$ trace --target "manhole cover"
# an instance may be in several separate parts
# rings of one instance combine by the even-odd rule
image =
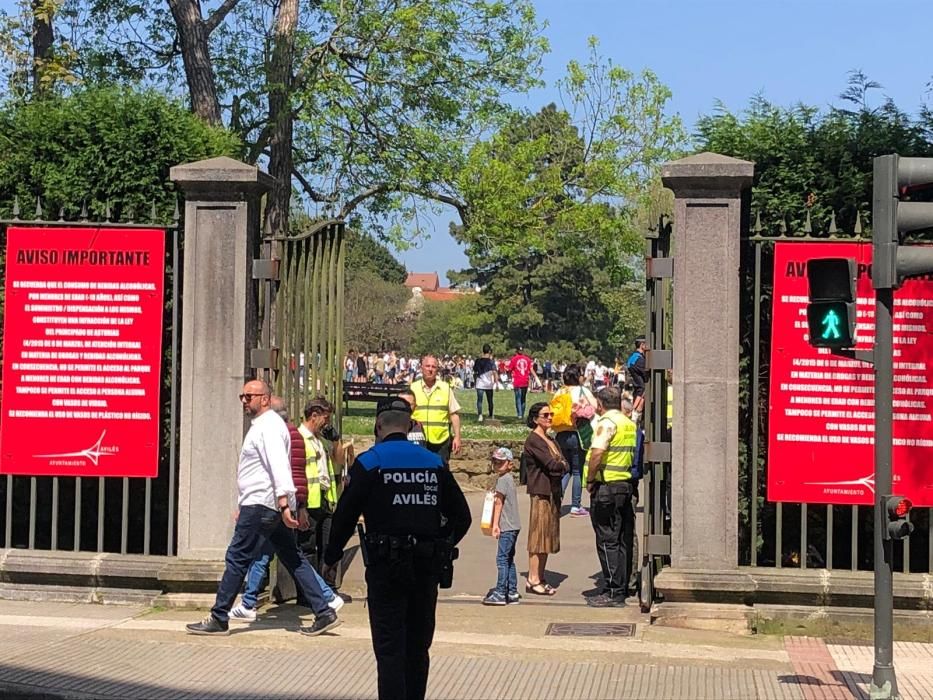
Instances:
[[[602,636],[633,637],[637,626],[633,623],[550,623],[545,634],[551,636]]]

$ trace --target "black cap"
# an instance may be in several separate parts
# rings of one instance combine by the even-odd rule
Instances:
[[[408,402],[400,398],[382,399],[377,405],[376,414],[377,416],[386,411],[397,411],[404,412],[410,415],[412,411],[411,406]]]

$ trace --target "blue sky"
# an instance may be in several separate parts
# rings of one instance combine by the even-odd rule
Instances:
[[[568,60],[586,58],[586,39],[593,34],[600,39],[601,53],[632,71],[650,67],[673,92],[671,111],[679,113],[689,129],[699,115],[712,112],[718,99],[730,110],[741,110],[758,91],[773,102],[787,105],[799,102],[821,106],[832,104],[845,86],[849,70],[860,69],[880,84],[898,106],[911,112],[923,103],[927,83],[933,78],[933,51],[930,47],[930,3],[917,0],[741,0],[535,0],[539,17],[548,21],[546,32],[552,51],[544,60],[544,79],[550,87],[562,75]],[[403,252],[399,256],[410,270],[441,272],[466,266],[466,258],[447,232],[447,223],[455,217],[454,213],[434,219],[436,229],[420,248]],[[516,103],[534,110],[557,98],[551,87]]]
[[[785,105],[802,102],[823,107],[835,102],[846,83],[848,71],[859,68],[879,83],[900,108],[913,111],[926,99],[933,101],[925,89],[933,76],[933,51],[930,47],[930,0],[596,0],[534,0],[539,18],[548,22],[546,32],[552,51],[544,60],[544,79],[549,87],[514,100],[516,104],[534,110],[557,98],[552,86],[570,59],[587,57],[587,37],[598,36],[603,54],[631,71],[650,67],[674,92],[670,111],[679,113],[689,129],[700,115],[712,111],[718,99],[730,110],[741,110],[758,91],[773,102]],[[466,258],[447,232],[448,223],[456,216],[451,212],[426,218],[431,237],[416,247],[398,255],[411,271],[441,273],[466,266]],[[14,0],[0,0],[0,9],[10,9]]]

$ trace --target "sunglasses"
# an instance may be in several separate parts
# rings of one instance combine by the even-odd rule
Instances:
[[[553,414],[554,413],[539,413],[537,418],[552,418]]]
[[[241,393],[238,397],[240,401],[246,400],[251,401],[255,397],[260,397],[264,395],[260,393]]]

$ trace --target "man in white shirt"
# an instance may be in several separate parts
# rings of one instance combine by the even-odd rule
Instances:
[[[267,541],[271,543],[279,559],[293,577],[298,588],[313,609],[315,620],[312,626],[299,628],[304,635],[316,636],[341,624],[336,614],[326,602],[311,565],[298,548],[295,530],[298,526],[296,515],[295,488],[290,467],[290,436],[286,424],[270,407],[272,396],[268,385],[258,379],[246,383],[239,397],[245,412],[251,419],[251,426],[243,442],[237,471],[238,507],[236,526],[225,556],[225,568],[211,613],[204,621],[186,626],[189,633],[201,635],[229,635],[229,612],[240,590],[249,567]]]

